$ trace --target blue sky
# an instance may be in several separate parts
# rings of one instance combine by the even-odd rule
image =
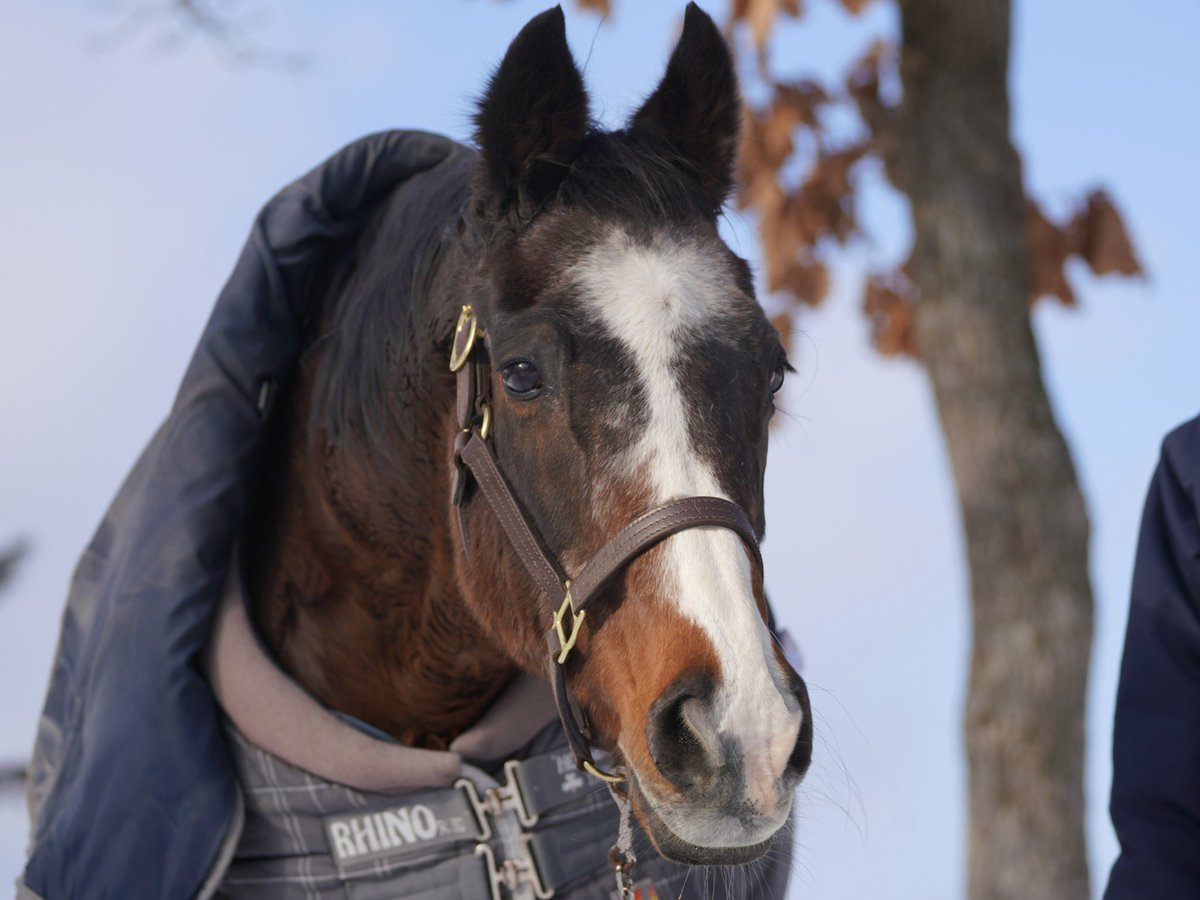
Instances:
[[[260,205],[279,187],[364,132],[416,126],[466,138],[473,96],[511,37],[545,2],[491,2],[290,4],[261,0],[267,41],[314,57],[301,76],[237,68],[198,42],[164,55],[144,40],[102,54],[88,47],[117,21],[109,3],[11,1],[0,6],[0,170],[7,174],[0,212],[0,540],[28,533],[35,550],[0,607],[0,760],[28,754],[71,568],[125,472],[165,412],[203,322]],[[965,801],[959,734],[969,640],[967,586],[950,478],[926,382],[912,362],[881,360],[870,351],[857,300],[862,271],[900,253],[908,240],[903,204],[872,178],[862,212],[875,237],[844,254],[825,307],[805,317],[793,356],[800,370],[785,389],[786,424],[774,435],[768,481],[767,582],[780,615],[802,649],[817,720],[817,757],[801,796],[795,898],[953,898],[963,893]],[[1193,116],[1200,6],[1189,0],[1142,4],[1025,0],[1016,7],[1012,80],[1014,130],[1033,192],[1060,211],[1092,185],[1106,184],[1118,198],[1150,275],[1145,281],[1095,281],[1080,269],[1071,272],[1083,308],[1038,307],[1035,323],[1055,408],[1075,453],[1094,525],[1092,562],[1098,617],[1089,724],[1089,832],[1097,892],[1116,849],[1106,815],[1110,718],[1140,505],[1163,433],[1200,411],[1200,265],[1192,245],[1200,196],[1200,129]],[[569,35],[602,120],[615,125],[654,86],[670,48],[683,3],[616,0],[616,14],[601,28],[595,15],[568,10]],[[774,52],[781,69],[835,74],[875,36],[896,28],[886,5],[854,21],[831,0],[811,0],[805,24],[782,29]],[[0,885],[20,868],[25,828],[19,803],[0,800]],[[731,213],[728,230],[736,250],[757,261],[752,224]]]

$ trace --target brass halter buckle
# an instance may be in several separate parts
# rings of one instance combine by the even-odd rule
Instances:
[[[479,435],[481,440],[487,441],[489,436],[491,424],[491,413],[490,406],[485,402],[480,402],[482,421],[479,427]],[[468,433],[471,430],[467,429]]]
[[[478,332],[478,320],[471,305],[463,305],[454,332],[449,365],[450,372],[457,372],[466,362],[473,348]]]
[[[560,651],[555,661],[560,665],[564,664],[577,640],[580,627],[586,614],[586,610],[574,612],[570,590],[571,583],[568,579],[564,586],[565,592],[563,601],[553,618],[553,625],[560,644]],[[572,618],[570,635],[566,634],[563,621],[570,614]]]
[[[578,638],[581,626],[586,615],[586,610],[574,611],[571,594],[571,581],[567,580],[564,585],[565,594],[562,603],[553,616],[553,626],[561,647],[555,659],[557,664],[563,665],[574,647]],[[616,784],[625,780],[625,775],[611,774],[600,769],[587,759],[579,762],[583,770],[610,785]],[[564,626],[564,619],[571,618],[570,634],[568,635]]]

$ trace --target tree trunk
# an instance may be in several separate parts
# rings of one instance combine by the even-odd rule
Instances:
[[[896,180],[912,201],[915,241],[910,274],[917,298],[915,336],[932,384],[957,487],[969,558],[974,636],[965,736],[970,775],[969,897],[973,900],[1081,900],[1089,896],[1082,785],[1085,695],[1092,630],[1092,599],[1088,575],[1088,520],[1074,467],[1047,398],[1029,317],[1030,261],[1023,229],[1024,197],[1019,159],[1010,141],[1007,84],[1010,20],[1010,0],[901,0],[903,102],[896,125]]]

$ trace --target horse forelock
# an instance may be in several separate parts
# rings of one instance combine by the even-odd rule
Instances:
[[[600,218],[619,216],[626,226],[660,227],[663,223],[715,218],[710,199],[689,174],[690,166],[672,145],[657,135],[636,131],[623,130],[612,132],[593,132],[581,145],[557,194],[557,203],[587,211]]]

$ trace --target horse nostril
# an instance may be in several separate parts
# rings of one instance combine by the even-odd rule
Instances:
[[[788,769],[795,773],[797,781],[805,775],[811,762],[813,743],[813,729],[811,707],[806,685],[800,678],[796,677],[793,691],[799,702],[802,715],[802,720],[795,745],[788,761]]]
[[[712,720],[710,704],[697,697],[687,697],[678,706],[679,718],[686,733],[682,739],[693,740],[700,746],[711,765],[715,767],[720,766],[720,752],[716,742],[716,727]]]
[[[647,724],[647,737],[651,758],[662,774],[682,789],[691,789],[711,781],[721,766],[722,758],[710,702],[704,695],[711,694],[711,684],[697,683],[697,678],[679,679],[652,707]]]

